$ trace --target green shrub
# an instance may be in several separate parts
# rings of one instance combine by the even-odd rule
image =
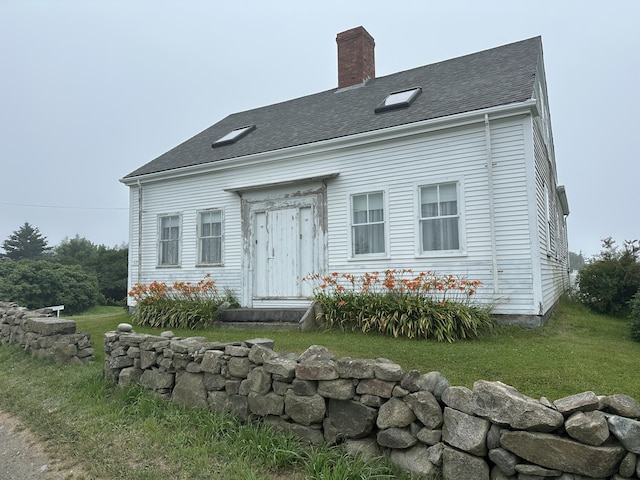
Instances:
[[[386,270],[382,274],[378,272],[366,273],[359,277],[348,274],[333,273],[326,277],[312,275],[307,278],[318,283],[314,290],[315,298],[322,307],[321,317],[326,321],[328,327],[367,332],[377,332],[397,338],[402,337],[413,339],[434,339],[441,342],[450,342],[477,337],[484,331],[492,329],[494,324],[489,309],[472,304],[471,299],[480,283],[449,275],[441,276],[431,272],[421,273],[413,278],[411,270]]]
[[[621,250],[615,246],[615,242],[611,238],[603,239],[603,250],[597,258],[582,268],[578,276],[579,291],[578,296],[583,303],[596,312],[618,316],[626,316],[629,311],[629,302],[633,296],[640,288],[640,263],[638,257],[640,246],[637,241],[627,241]]]
[[[103,298],[102,303],[108,305],[122,305],[126,304],[127,290],[128,258],[128,247],[118,247],[110,248],[103,245],[97,245],[82,237],[77,235],[73,238],[64,240],[54,248],[50,257],[51,261],[67,265],[80,265],[87,273],[95,274],[98,279],[100,291]]]
[[[631,339],[635,341],[640,342],[640,291],[639,289],[633,298],[629,303],[631,314],[630,313],[631,320],[630,333]]]
[[[13,302],[30,309],[36,309],[56,305],[65,305],[65,313],[76,313],[81,312],[97,304],[100,298],[98,283],[96,276],[85,272],[80,266],[59,264],[43,260],[20,260],[18,261],[0,261],[0,300]]]
[[[238,305],[230,292],[220,295],[214,281],[208,275],[197,283],[185,282],[175,282],[171,285],[161,282],[153,282],[149,284],[136,284],[128,294],[137,302],[133,317],[135,324],[159,328],[192,329],[208,327],[214,320],[214,316],[219,307],[225,302],[229,302],[233,307]]]

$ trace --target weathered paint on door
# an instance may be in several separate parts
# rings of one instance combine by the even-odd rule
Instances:
[[[308,282],[302,282],[303,277],[313,271],[316,243],[313,206],[284,206],[254,213],[255,224],[253,241],[254,253],[253,258],[254,264],[253,295],[255,299],[281,299],[307,297],[311,296],[311,288]]]

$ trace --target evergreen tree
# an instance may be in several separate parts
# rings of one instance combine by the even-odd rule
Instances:
[[[602,240],[603,249],[597,257],[581,269],[578,276],[579,298],[588,306],[596,312],[620,316],[628,315],[631,306],[629,302],[640,289],[640,240],[625,241],[622,249],[618,248],[611,236]]]
[[[2,247],[6,252],[5,256],[12,260],[16,260],[29,259],[33,260],[40,259],[44,253],[50,250],[46,237],[42,236],[37,227],[32,227],[27,221],[25,224],[12,234],[3,242]]]

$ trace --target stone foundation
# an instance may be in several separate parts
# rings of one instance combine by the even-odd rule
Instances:
[[[438,372],[405,371],[397,364],[385,359],[337,358],[323,346],[313,346],[301,355],[276,353],[271,339],[258,339],[229,343],[209,342],[202,338],[178,338],[167,332],[157,336],[136,334],[128,324],[120,324],[119,330],[105,334],[105,378],[120,385],[140,384],[166,398],[183,405],[231,413],[244,420],[262,419],[274,428],[289,432],[310,443],[344,443],[348,451],[370,457],[384,454],[395,464],[408,471],[424,475],[441,473],[444,480],[535,480],[639,479],[640,475],[640,403],[626,395],[598,396],[590,391],[553,401],[527,397],[508,385],[480,380],[471,389],[452,385]]]
[[[76,331],[76,325],[74,321],[54,317],[52,309],[43,309],[32,311],[12,303],[0,302],[0,345],[17,344],[22,346],[26,352],[40,358],[49,358],[58,363],[83,364],[94,359],[94,353],[89,334]]]

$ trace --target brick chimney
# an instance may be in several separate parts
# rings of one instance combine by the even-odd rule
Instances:
[[[373,37],[361,26],[339,33],[336,38],[338,53],[338,88],[343,88],[355,85],[360,84],[369,79],[375,78],[375,58],[374,53],[375,43]]]

